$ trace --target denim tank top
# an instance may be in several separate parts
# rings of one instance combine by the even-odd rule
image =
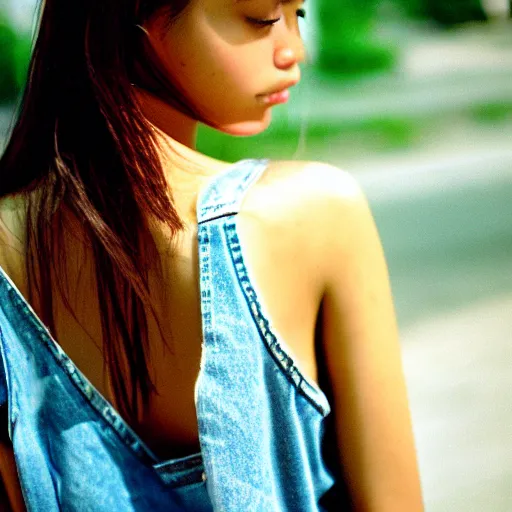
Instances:
[[[0,268],[0,339],[2,362],[0,366],[0,405],[8,406],[9,430],[24,499],[29,512],[195,511],[255,512],[280,511],[298,512],[341,510],[338,472],[325,454],[326,420],[332,416],[327,396],[295,366],[284,342],[276,336],[245,265],[237,233],[236,216],[246,192],[268,166],[264,160],[243,160],[217,175],[200,194],[197,207],[203,344],[200,369],[194,390],[201,452],[177,459],[160,461],[68,358],[6,274]]]

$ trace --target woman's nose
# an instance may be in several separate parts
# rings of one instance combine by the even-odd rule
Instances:
[[[299,34],[290,34],[287,38],[280,41],[275,50],[274,59],[275,66],[281,69],[287,69],[304,61],[305,57],[305,48],[302,39]]]

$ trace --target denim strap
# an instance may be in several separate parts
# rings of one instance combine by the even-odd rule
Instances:
[[[197,208],[198,224],[217,218],[238,213],[245,195],[251,184],[255,182],[266,168],[268,164],[268,160],[264,159],[260,160],[242,160],[215,176],[198,197]]]
[[[0,327],[0,407],[6,406],[7,402],[7,383],[5,369],[4,364],[5,366],[3,354],[4,346],[3,334]]]

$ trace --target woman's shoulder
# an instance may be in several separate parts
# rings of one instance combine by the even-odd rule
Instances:
[[[244,208],[256,212],[261,216],[281,222],[288,220],[295,224],[299,221],[307,230],[307,226],[316,226],[316,231],[321,230],[321,225],[330,224],[340,215],[353,217],[354,212],[366,206],[366,198],[356,178],[350,173],[340,168],[330,164],[312,161],[286,161],[270,161],[266,170],[253,188],[246,201]]]
[[[339,266],[340,258],[351,258],[370,244],[365,243],[363,247],[354,241],[364,239],[371,240],[375,238],[373,220],[364,194],[356,179],[348,172],[332,165],[318,162],[308,162],[272,161],[256,184],[250,190],[240,212],[251,225],[257,227],[264,238],[266,249],[277,254],[288,254],[296,264],[318,275],[319,282],[326,280],[331,269]]]

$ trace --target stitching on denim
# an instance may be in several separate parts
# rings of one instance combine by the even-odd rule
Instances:
[[[199,229],[198,234],[200,272],[201,304],[203,319],[203,327],[206,332],[211,332],[212,326],[212,295],[210,269],[210,252],[209,247],[210,241],[208,229],[207,225],[202,225]]]
[[[64,371],[91,407],[106,423],[117,436],[142,462],[153,466],[158,459],[136,434],[131,428],[100,393],[92,385],[74,364],[60,347],[40,321],[31,310],[17,291],[0,270],[0,277],[13,301],[14,305],[40,337],[45,346],[50,352],[56,362]],[[182,480],[178,478],[179,485],[182,485]],[[197,456],[202,461],[200,452]],[[186,477],[183,482],[189,483]]]
[[[254,319],[269,351],[287,378],[312,405],[325,417],[330,411],[330,406],[322,391],[307,380],[295,365],[293,360],[282,347],[277,338],[271,329],[270,324],[263,312],[255,291],[250,280],[244,261],[236,228],[234,217],[231,222],[223,224],[234,267],[240,284]]]
[[[213,204],[211,205],[207,205],[202,208],[202,212],[206,214],[212,211],[214,212],[219,210],[225,207],[231,205],[236,202],[234,201],[225,201],[227,202]]]
[[[89,405],[111,429],[114,434],[144,463],[152,465],[159,460],[123,419],[100,393],[89,383],[87,379],[67,356],[33,312],[17,290],[11,284],[0,269],[0,278],[13,300],[14,305],[40,337],[44,345],[50,352],[56,362],[64,371]]]
[[[198,226],[203,225],[211,221],[224,217],[234,215],[238,213],[238,211],[229,209],[225,211],[221,212],[217,215],[208,216],[204,219],[202,220],[198,220]],[[198,217],[202,219],[202,216]]]
[[[196,383],[197,396],[195,397],[196,403],[196,408],[199,436],[201,439],[201,431],[207,426],[203,420],[201,407],[203,403],[199,401],[199,393],[200,387],[204,378],[204,366],[206,362],[206,345],[210,336],[213,336],[213,328],[212,299],[213,295],[211,277],[210,260],[211,256],[210,251],[210,235],[209,224],[198,225],[199,268],[200,290],[200,302],[202,325],[202,332],[203,338],[201,359],[199,372]],[[207,476],[209,472],[206,468],[211,469],[215,466],[215,462],[213,458],[213,451],[208,450],[207,457],[203,457],[203,462]]]
[[[165,485],[172,489],[180,489],[180,488],[195,484],[201,484],[205,485],[202,476],[204,467],[200,466],[188,472],[184,475],[180,475],[177,479],[173,478],[172,475],[168,475],[164,472],[158,475],[161,478]]]
[[[155,469],[160,472],[166,472],[170,470],[176,471],[180,471],[197,469],[202,467],[202,456],[199,454],[195,454],[192,456],[188,456],[186,460],[180,460],[174,461],[172,460],[160,463],[155,465]]]
[[[10,373],[8,367],[6,355],[6,350],[5,337],[3,331],[0,325],[0,356],[2,360],[0,363],[3,365],[6,400],[8,423],[8,432],[9,438],[12,442],[12,434],[14,425],[17,419],[17,412],[15,409],[12,397],[12,388],[10,380]]]
[[[257,160],[244,160],[240,162],[226,173],[222,173],[218,175],[218,179],[212,182],[209,187],[204,193],[202,203],[199,207],[198,223],[200,224],[222,217],[238,213],[238,206],[245,193],[253,182],[255,181],[268,166],[268,159],[261,159]],[[234,173],[245,171],[230,192],[232,200],[217,202],[215,197],[208,196],[213,190],[218,189],[223,180]],[[233,207],[217,215],[215,213],[227,207]],[[225,195],[224,189],[222,194]]]
[[[5,285],[14,305],[35,332],[29,333],[38,335],[57,363],[64,371],[92,408],[112,429],[122,441],[126,445],[144,462],[154,463],[157,459],[107,401],[92,385],[65,353],[31,310],[20,296],[18,292],[4,276],[0,274],[0,278]]]
[[[247,183],[254,173],[254,170],[258,168],[257,166],[253,166],[242,178],[241,182],[236,183],[233,192],[233,198],[229,200],[221,202],[217,202],[214,198],[207,196],[206,204],[201,209],[201,217],[207,215],[211,212],[215,212],[228,206],[234,206],[238,201],[240,196],[245,190],[247,186]],[[211,192],[219,187],[220,182],[235,171],[235,170],[240,171],[238,167],[231,169],[229,173],[225,175],[219,175],[219,179],[210,184],[209,190],[207,192]]]

